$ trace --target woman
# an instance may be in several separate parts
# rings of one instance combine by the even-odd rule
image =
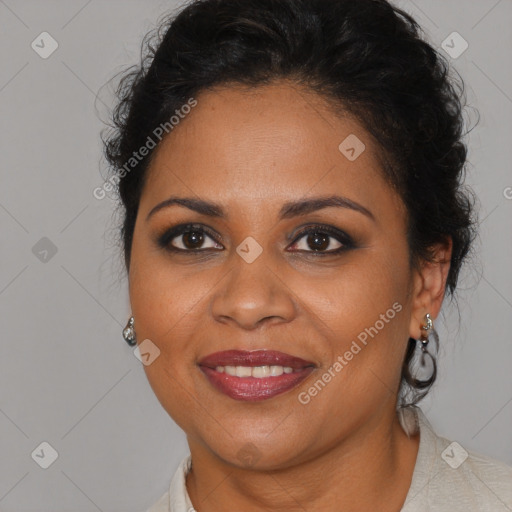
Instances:
[[[417,404],[435,380],[437,337],[434,325],[445,296],[455,292],[459,271],[475,237],[474,195],[462,185],[466,151],[462,138],[462,86],[449,77],[446,61],[419,36],[419,27],[410,16],[382,0],[206,0],[193,2],[163,23],[156,45],[150,46],[140,67],[122,77],[112,131],[104,142],[125,213],[121,232],[133,313],[123,334],[128,343],[137,345],[150,385],[166,411],[186,433],[190,452],[173,476],[169,490],[149,512],[297,510],[328,511],[512,510],[512,468],[438,437]]]

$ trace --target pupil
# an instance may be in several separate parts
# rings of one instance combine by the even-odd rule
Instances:
[[[323,250],[327,248],[329,244],[328,239],[330,237],[317,233],[313,233],[315,234],[310,234],[308,237],[308,243],[311,243],[310,247],[311,247],[315,250]]]
[[[203,239],[203,235],[201,233],[192,231],[192,232],[185,233],[183,238],[184,240],[184,245],[188,248],[195,248],[194,244],[198,244],[200,245]],[[191,240],[189,239],[192,239],[191,245],[187,242]]]

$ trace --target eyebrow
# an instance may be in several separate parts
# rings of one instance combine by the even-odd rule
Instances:
[[[310,213],[328,207],[337,207],[350,209],[361,213],[374,221],[375,218],[371,211],[355,201],[339,195],[333,195],[326,197],[320,197],[288,202],[284,204],[280,210],[279,215],[280,220],[288,219]],[[225,211],[219,204],[213,202],[195,198],[181,197],[173,196],[169,198],[153,207],[146,218],[146,221],[157,212],[173,205],[178,205],[189,209],[203,215],[220,218],[227,218]]]

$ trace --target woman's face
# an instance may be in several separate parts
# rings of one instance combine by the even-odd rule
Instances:
[[[367,425],[375,425],[394,405],[400,381],[401,365],[409,336],[419,337],[424,310],[415,305],[416,275],[409,269],[405,227],[405,210],[398,196],[384,181],[377,160],[378,147],[357,121],[335,116],[319,96],[282,82],[248,91],[233,87],[218,88],[198,95],[197,104],[162,142],[152,162],[140,203],[134,233],[129,274],[130,296],[138,343],[144,342],[145,351],[160,355],[144,368],[153,390],[166,411],[184,429],[190,442],[206,447],[223,460],[241,466],[247,463],[247,452],[255,467],[280,467],[318,455]],[[299,371],[302,380],[289,389],[281,388],[291,381],[289,370],[257,382],[257,377],[242,377],[202,367],[199,363],[209,354],[229,350],[275,350],[304,360],[313,366]],[[223,216],[200,212],[175,203],[148,214],[170,196],[215,203]],[[302,202],[339,196],[338,206],[300,208]],[[195,223],[192,233],[163,237],[171,228],[184,223]],[[233,379],[253,380],[242,391]],[[317,226],[317,233],[303,234],[305,228]],[[278,358],[273,373],[283,372]]]

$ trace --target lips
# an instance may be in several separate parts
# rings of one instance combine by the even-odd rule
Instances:
[[[290,367],[296,370],[316,366],[313,362],[278,351],[264,350],[247,351],[239,350],[229,350],[210,354],[199,361],[199,365],[214,369],[218,366],[269,366],[276,365],[286,367]]]
[[[295,388],[315,370],[316,366],[313,362],[281,352],[266,350],[247,351],[235,350],[229,350],[211,354],[200,360],[199,367],[213,387],[230,398],[241,401],[257,401],[266,400]],[[246,374],[247,367],[262,367],[279,369],[273,376],[248,376],[236,376],[231,373],[237,367],[246,367],[242,374]],[[283,367],[288,371],[283,374]]]

